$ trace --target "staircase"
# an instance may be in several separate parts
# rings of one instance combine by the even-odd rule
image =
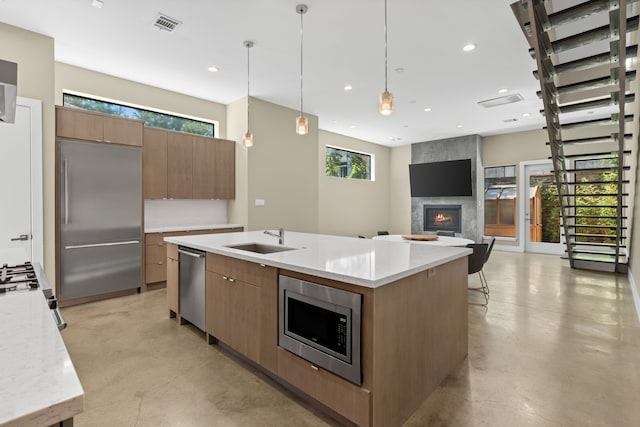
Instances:
[[[566,254],[572,268],[578,268],[614,272],[627,272],[628,217],[630,213],[628,188],[630,184],[632,152],[636,151],[636,144],[632,137],[635,119],[633,115],[635,101],[637,45],[628,41],[636,39],[638,27],[637,0],[594,0],[567,7],[568,1],[521,0],[510,5],[531,47],[529,51],[538,64],[534,76],[539,80],[541,89],[538,93],[543,102],[546,127],[559,197],[563,232],[566,242]],[[584,121],[584,111],[593,117]]]

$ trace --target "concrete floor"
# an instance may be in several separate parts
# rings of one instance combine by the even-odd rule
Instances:
[[[640,426],[640,328],[627,277],[569,269],[565,261],[555,256],[494,251],[485,271],[491,290],[489,308],[469,305],[469,355],[404,425],[409,426]],[[85,391],[85,411],[75,419],[76,426],[324,426],[336,423],[261,375],[234,360],[218,348],[205,343],[204,335],[188,325],[181,326],[167,315],[164,289],[141,294],[62,309],[69,326],[63,336]],[[470,287],[479,283],[475,274],[470,279]],[[470,300],[480,297],[472,291]]]

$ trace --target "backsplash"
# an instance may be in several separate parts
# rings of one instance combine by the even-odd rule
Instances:
[[[203,225],[222,224],[227,224],[227,200],[145,200],[145,229],[168,227],[199,226]]]

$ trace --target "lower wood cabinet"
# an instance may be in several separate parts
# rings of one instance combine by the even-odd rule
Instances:
[[[206,270],[206,332],[243,355],[273,372],[277,370],[276,350],[277,346],[277,310],[278,272],[277,268],[215,254],[207,253]]]
[[[351,421],[361,426],[370,426],[370,394],[369,390],[362,388],[316,366],[312,363],[301,358],[278,346],[277,353],[277,374],[287,382]]]
[[[261,361],[261,347],[259,334],[261,330],[261,287],[212,272],[206,272],[206,295],[207,307],[212,307],[206,314],[206,329],[208,333],[214,336],[250,359],[258,363]]]
[[[167,306],[170,313],[170,317],[176,317],[179,313],[179,264],[178,249],[177,245],[169,243],[166,250],[166,286]]]
[[[144,256],[145,274],[145,285],[165,282],[167,279],[167,274],[168,264],[166,263],[167,247],[164,241],[164,237],[204,234],[210,234],[230,232],[239,232],[244,230],[240,227],[235,228],[213,229],[169,232],[145,233],[145,252]]]

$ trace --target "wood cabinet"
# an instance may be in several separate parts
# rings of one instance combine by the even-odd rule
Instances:
[[[192,135],[178,132],[169,132],[167,136],[167,195],[169,198],[184,199],[193,199],[193,139]]]
[[[349,382],[331,373],[326,371],[278,346],[277,353],[278,375],[290,384],[312,397],[356,424],[362,426],[370,426],[370,391]]]
[[[182,199],[235,199],[235,142],[231,141],[154,128],[144,128],[143,177],[143,193],[145,199],[161,199],[165,198]]]
[[[150,233],[145,233],[145,251],[144,255],[145,275],[145,285],[168,281],[168,271],[169,265],[167,261],[168,246],[164,239],[165,237],[204,234],[209,234],[244,231],[242,227],[234,228],[211,229],[199,230]]]
[[[161,129],[149,128],[145,128],[143,138],[143,161],[142,165],[143,179],[143,199],[162,199],[167,198],[167,136],[167,132]]]
[[[206,332],[245,356],[273,372],[277,372],[277,268],[214,254],[207,252],[206,297]]]
[[[127,145],[142,146],[144,121],[128,119],[116,116],[64,107],[56,106],[56,135],[60,137],[90,141],[103,142]]]
[[[166,285],[167,306],[170,313],[170,317],[176,317],[179,313],[179,260],[178,256],[177,245],[169,243],[167,244],[166,259]]]
[[[214,173],[213,179],[214,185],[214,198],[231,200],[235,198],[235,141],[216,139],[214,146],[214,165],[213,169]]]
[[[216,140],[209,138],[194,136],[193,139],[193,198],[198,199],[202,199],[225,198],[223,197],[215,197],[214,179],[216,174],[215,153],[214,147]]]

